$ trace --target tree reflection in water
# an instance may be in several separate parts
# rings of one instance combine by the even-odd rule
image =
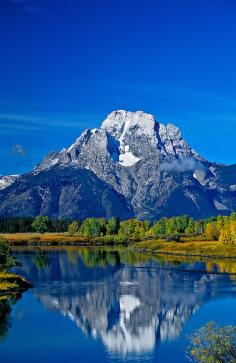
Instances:
[[[11,315],[12,307],[20,297],[20,295],[19,294],[15,294],[13,295],[8,295],[0,296],[0,341],[4,340],[7,336],[9,330],[11,326]]]

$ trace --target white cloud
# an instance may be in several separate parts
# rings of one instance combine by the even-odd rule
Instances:
[[[17,155],[21,157],[24,157],[26,155],[26,151],[22,145],[21,144],[18,144],[14,145],[11,149],[11,153],[15,155]]]
[[[77,114],[68,116],[68,118],[62,118],[62,115],[48,114],[44,114],[39,116],[23,114],[0,113],[0,123],[1,131],[8,130],[29,130],[34,131],[51,128],[57,127],[76,128],[85,128],[89,127],[89,120],[96,120],[96,115]]]
[[[188,157],[190,158],[184,158],[171,160],[163,162],[160,166],[160,171],[164,171],[181,173],[190,171],[199,170],[204,170],[204,167],[201,162],[197,160],[192,157]]]

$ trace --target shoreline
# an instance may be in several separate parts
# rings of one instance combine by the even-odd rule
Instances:
[[[205,259],[222,259],[235,260],[236,262],[236,255],[230,256],[219,255],[197,254],[186,253],[174,252],[154,251],[146,249],[132,248],[131,247],[131,251],[138,253],[151,254],[149,255],[160,256],[184,257],[197,257]]]
[[[25,291],[30,288],[34,285],[28,281],[24,278],[19,275],[13,274],[15,273],[4,272],[0,272],[0,298],[2,297],[20,293]]]
[[[1,234],[0,239],[3,239],[11,248],[15,249],[18,247],[24,248],[31,247],[36,249],[46,247],[110,247],[123,247],[138,253],[167,256],[185,257],[195,257],[211,259],[223,259],[236,260],[236,245],[232,244],[224,244],[218,241],[194,240],[184,240],[180,242],[159,240],[155,239],[149,239],[141,241],[135,241],[127,238],[128,243],[117,243],[113,240],[114,236],[103,236],[106,237],[112,237],[107,242],[100,237],[91,238],[76,236],[71,236],[64,233],[47,233],[43,234],[37,233],[9,233],[7,234]]]

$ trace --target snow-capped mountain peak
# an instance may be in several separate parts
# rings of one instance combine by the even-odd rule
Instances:
[[[68,149],[64,149],[59,153],[53,152],[46,157],[35,169],[38,170],[46,169],[57,164],[65,164],[76,163],[91,170],[91,160],[93,149],[97,149],[96,160],[98,155],[102,155],[107,158],[110,157],[113,163],[126,167],[131,167],[141,160],[149,157],[148,153],[155,153],[158,158],[184,158],[195,157],[200,160],[204,160],[185,143],[179,130],[176,126],[169,124],[165,125],[156,121],[153,115],[140,111],[133,112],[121,110],[111,112],[108,116],[102,123],[100,128],[96,129],[86,129],[75,142]]]
[[[154,116],[150,114],[144,113],[143,111],[131,112],[123,110],[119,110],[113,112],[102,122],[101,129],[104,129],[114,137],[119,140],[124,138],[125,134],[131,131],[134,132],[141,132],[148,136],[152,137],[154,132],[156,122]]]
[[[206,216],[218,214],[220,209],[227,213],[236,208],[236,189],[235,168],[208,162],[192,149],[184,140],[179,129],[174,125],[157,122],[154,116],[141,111],[133,112],[119,110],[111,113],[102,123],[100,128],[84,131],[68,149],[63,148],[60,152],[52,152],[37,165],[33,173],[20,177],[14,184],[15,188],[8,188],[10,197],[1,192],[0,197],[0,213],[16,214],[22,212],[22,202],[26,212],[33,209],[32,204],[28,204],[32,197],[35,202],[34,207],[39,215],[38,203],[41,203],[40,211],[47,214],[65,216],[70,218],[79,215],[107,215],[118,208],[115,203],[120,206],[116,215],[121,215],[121,210],[125,210],[125,215],[134,215],[141,218],[156,218],[162,215],[168,215],[188,214],[194,216]],[[13,198],[18,206],[12,211],[11,202]],[[99,204],[95,209],[92,203],[95,199]],[[17,204],[16,194],[21,193]],[[18,192],[22,190],[24,184],[26,192]],[[89,200],[85,205],[83,199]],[[4,180],[1,184],[6,185]]]

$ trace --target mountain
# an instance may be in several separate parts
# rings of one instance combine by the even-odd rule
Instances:
[[[40,162],[32,172],[22,175],[9,186],[0,191],[0,216],[9,216],[46,214],[52,217],[62,217],[81,218],[89,216],[104,216],[119,215],[122,219],[133,215],[141,218],[154,219],[165,216],[188,214],[194,217],[202,218],[219,214],[228,214],[236,209],[236,165],[228,166],[207,161],[183,140],[180,130],[172,124],[165,125],[155,120],[154,116],[141,111],[133,112],[119,110],[111,113],[102,123],[100,128],[84,131],[74,144],[60,152],[53,151]]]
[[[11,175],[7,176],[0,176],[0,190],[2,190],[6,188],[14,182],[18,177],[18,175]]]
[[[133,216],[132,211],[127,206],[123,196],[118,193],[107,184],[101,180],[91,171],[69,166],[60,167],[50,168],[38,173],[30,173],[22,176],[7,188],[6,194],[0,195],[0,215],[8,217],[13,216],[35,216],[40,214],[49,216],[53,218],[61,217],[66,219],[73,218],[78,218],[83,219],[91,216],[98,217],[102,216],[111,217],[116,214],[121,216],[123,219]]]

